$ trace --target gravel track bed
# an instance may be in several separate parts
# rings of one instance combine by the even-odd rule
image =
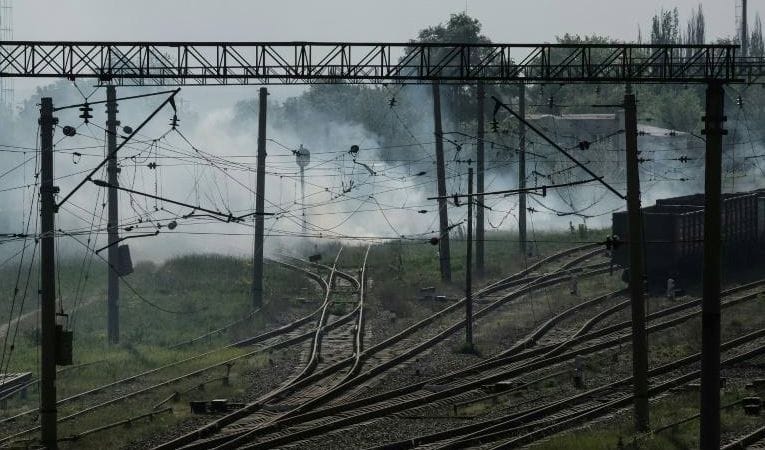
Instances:
[[[248,386],[242,394],[229,399],[233,402],[247,402],[255,399],[277,387],[286,379],[290,377],[301,364],[301,352],[283,350],[272,354],[270,358],[271,364],[266,368],[251,371],[246,374],[246,380],[233,380],[234,383],[243,384]],[[223,416],[221,413],[201,416],[190,416],[162,432],[136,440],[122,447],[126,450],[136,450],[150,448],[178,437]],[[188,408],[188,404],[178,403],[173,408]]]
[[[382,443],[405,439],[420,435],[442,431],[449,428],[463,426],[471,423],[472,419],[444,417],[450,413],[449,408],[430,408],[425,411],[420,407],[416,414],[409,411],[389,417],[329,433],[321,437],[298,443],[286,448],[364,448]],[[631,372],[631,361],[629,357],[619,356],[623,353],[628,355],[629,344],[618,349],[587,357],[587,385],[593,387],[604,384],[629,376]],[[495,408],[475,419],[487,420],[523,408],[523,404],[535,401],[534,396],[545,390],[550,397],[548,401],[582,392],[575,388],[567,376],[563,375],[542,389],[531,389],[504,402],[504,407]],[[761,376],[763,371],[758,367],[752,367],[743,372],[741,368],[727,369],[730,373],[736,372],[736,379],[750,379]],[[536,377],[572,366],[570,361],[545,370],[533,373]],[[667,379],[693,368],[698,368],[698,365],[692,365],[682,371],[677,371],[654,380],[654,384]],[[669,362],[672,358],[661,358],[655,365]],[[598,367],[609,367],[608,371],[599,371]],[[481,395],[481,391],[473,391],[474,396]],[[613,418],[615,413],[604,419]],[[623,391],[628,394],[629,389]],[[736,437],[745,433],[741,432]]]

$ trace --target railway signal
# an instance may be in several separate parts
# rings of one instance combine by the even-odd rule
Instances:
[[[296,158],[296,163],[299,168],[300,177],[301,199],[302,223],[302,233],[303,237],[307,236],[306,204],[305,201],[305,169],[310,163],[310,151],[301,144],[298,149],[293,151]],[[354,154],[354,149],[357,154],[358,152],[358,147],[354,145],[349,153]]]

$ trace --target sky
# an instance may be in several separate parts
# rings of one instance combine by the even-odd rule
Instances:
[[[654,13],[662,8],[678,7],[682,16],[687,17],[691,9],[699,4],[699,0],[530,0],[394,0],[378,1],[346,0],[299,1],[293,0],[268,1],[238,0],[132,0],[128,1],[100,0],[16,0],[15,5],[15,34],[17,39],[124,40],[301,40],[394,41],[409,40],[421,28],[445,20],[449,14],[466,10],[484,24],[485,33],[497,42],[526,42],[553,41],[556,34],[567,32],[584,34],[599,33],[626,40],[635,39],[638,24],[647,24]],[[734,24],[734,0],[706,0],[700,2],[706,10],[711,36],[732,35]],[[765,9],[765,0],[749,0],[751,12]]]

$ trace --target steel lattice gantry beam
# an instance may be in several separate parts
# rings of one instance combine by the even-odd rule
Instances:
[[[437,80],[442,82],[529,83],[704,83],[713,80],[732,83],[756,81],[765,71],[762,59],[736,58],[736,46],[727,45],[537,44],[338,43],[280,42],[58,42],[0,41],[0,77],[50,77],[76,79],[89,79],[122,85],[212,85],[346,83],[419,83]]]

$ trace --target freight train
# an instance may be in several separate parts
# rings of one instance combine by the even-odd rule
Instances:
[[[649,286],[654,287],[665,285],[668,277],[690,284],[700,281],[703,267],[704,209],[705,198],[704,193],[657,200],[655,205],[642,208],[645,272]],[[746,268],[763,261],[765,246],[765,188],[753,191],[737,193],[722,194],[722,244],[723,265],[726,269]],[[628,219],[626,210],[612,215],[612,232],[622,241],[628,240]],[[629,246],[621,244],[612,249],[612,262],[623,267],[629,267]]]

